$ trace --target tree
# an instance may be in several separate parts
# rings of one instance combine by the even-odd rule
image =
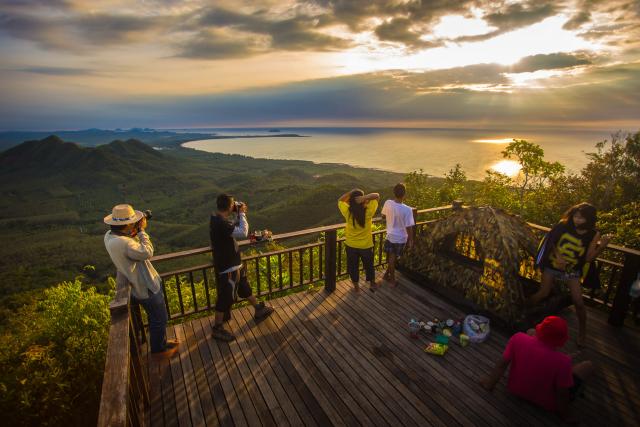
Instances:
[[[640,199],[640,139],[640,130],[634,134],[628,134],[624,136],[619,132],[613,135],[610,141],[606,140],[597,143],[595,152],[586,153],[590,161],[581,171],[582,189],[583,194],[600,210],[610,210],[622,205],[627,204]]]
[[[464,192],[467,181],[466,174],[459,163],[457,163],[454,168],[449,170],[449,171],[445,176],[444,184],[439,188],[438,192],[439,204],[448,204],[455,200],[460,199]]]
[[[544,160],[544,150],[536,144],[523,140],[514,139],[502,152],[504,158],[512,159],[515,158],[521,166],[520,172],[514,181],[514,185],[517,190],[519,206],[522,211],[525,207],[525,197],[528,192],[541,190],[552,181],[562,176],[565,170],[564,166],[558,162],[549,162]]]

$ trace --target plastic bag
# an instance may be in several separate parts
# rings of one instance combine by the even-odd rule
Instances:
[[[470,342],[475,343],[480,343],[484,341],[488,338],[490,331],[490,323],[489,319],[483,316],[477,315],[468,315],[465,319],[463,325],[463,330],[464,334],[468,336]]]
[[[431,343],[427,345],[427,346],[424,350],[425,352],[436,355],[443,356],[446,352],[449,346],[437,343]]]

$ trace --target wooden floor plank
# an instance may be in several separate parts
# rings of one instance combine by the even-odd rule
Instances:
[[[290,358],[286,348],[286,343],[282,337],[280,331],[270,322],[260,322],[257,326],[259,333],[265,338],[270,352],[276,357],[301,399],[300,403],[304,404],[311,414],[313,418],[313,423],[322,426],[331,425],[330,417],[325,411],[323,407],[298,372],[294,363]],[[251,316],[245,312],[240,312],[245,316],[245,321],[251,321]]]
[[[228,375],[228,379],[231,383],[237,397],[236,404],[239,404],[248,424],[252,426],[262,425],[260,419],[248,390],[245,385],[241,372],[235,362],[233,354],[228,343],[216,340],[212,340],[211,347],[217,350],[217,358],[220,358]],[[211,327],[213,326],[213,318],[209,318]],[[228,406],[233,406],[230,402]],[[214,358],[216,357],[214,353]]]
[[[187,394],[180,358],[175,356],[169,359],[169,361],[173,387],[173,393],[175,399],[178,425],[181,427],[190,426],[192,425]],[[167,339],[176,339],[175,326],[169,326],[167,333]],[[178,353],[187,351],[183,346],[178,346]]]
[[[220,425],[214,404],[214,400],[210,390],[204,366],[199,350],[199,343],[196,337],[193,329],[192,322],[188,322],[181,325],[184,333],[185,341],[179,345],[187,346],[196,388],[200,403],[205,425],[212,426]]]
[[[181,365],[186,393],[188,401],[189,411],[192,425],[196,427],[201,427],[206,425],[203,409],[201,405],[199,392],[196,381],[196,375],[192,366],[190,353],[192,349],[187,340],[184,330],[184,324],[179,324],[174,326],[176,338],[182,345],[179,345],[178,358]]]
[[[501,356],[510,334],[494,328],[487,342],[463,349],[453,344],[445,357],[439,358],[423,353],[424,345],[408,338],[406,322],[413,316],[457,318],[465,314],[437,294],[399,274],[398,289],[384,287],[374,294],[364,289],[359,297],[352,294],[350,282],[338,282],[335,293],[303,292],[272,300],[276,312],[263,322],[255,324],[251,307],[234,309],[229,326],[238,339],[230,344],[214,341],[211,336],[212,317],[196,319],[167,328],[168,338],[177,337],[181,342],[177,353],[170,358],[147,357],[150,392],[149,425],[154,426],[220,425],[227,426],[367,425],[520,426],[562,425],[557,417],[511,395],[506,390],[506,374],[493,393],[487,393],[477,383]],[[591,359],[598,369],[585,388],[586,397],[577,399],[573,405],[587,425],[640,425],[640,332],[631,328],[614,328],[608,325],[606,314],[589,307],[587,348],[579,357]],[[575,312],[570,309],[560,314],[568,320],[571,335],[578,333]],[[571,352],[575,344],[571,341],[568,346]]]
[[[256,343],[252,335],[249,331],[249,325],[245,322],[238,323],[236,319],[237,316],[233,316],[229,323],[230,328],[237,337],[236,343],[243,358],[243,363],[246,363],[255,382],[264,399],[271,417],[277,426],[285,426],[292,425],[288,417],[285,413],[278,400],[276,394],[267,380],[267,377],[270,373],[270,368],[264,358],[261,364],[257,358],[258,351]],[[299,420],[297,414],[294,409],[289,415]]]
[[[255,344],[252,352],[258,360],[261,360],[260,367],[265,372],[265,376],[278,398],[279,403],[285,412],[288,420],[292,425],[315,425],[315,421],[294,386],[270,348],[265,337],[261,334],[256,325],[246,321],[242,332],[248,335],[248,339]],[[239,312],[238,321],[242,322],[242,312]]]
[[[346,388],[353,384],[347,381],[347,386],[343,385],[339,378],[345,379],[344,374],[327,351],[320,344],[317,338],[310,335],[307,321],[300,311],[294,310],[291,303],[276,306],[276,312],[272,317],[278,327],[288,334],[298,337],[299,347],[298,351],[306,353],[307,359],[312,361],[326,379],[335,392],[336,398],[342,400],[354,418],[352,422],[346,423],[355,425],[359,424],[372,425],[375,421],[366,413],[368,409],[370,414],[376,412],[374,408],[363,396],[362,391],[354,387],[349,387],[351,394]]]
[[[219,378],[210,352],[206,342],[207,337],[202,328],[202,324],[199,318],[188,323],[194,331],[194,336],[198,343],[198,349],[203,365],[214,407],[219,425],[226,427],[234,426],[231,414],[225,398],[224,391]]]
[[[608,391],[595,402],[587,402],[580,398],[575,404],[576,412],[583,413],[583,418],[591,420],[601,420],[606,423],[608,417],[618,418],[620,411],[616,411],[608,416],[602,416],[608,412],[606,408],[597,408],[604,401],[611,400]],[[558,423],[558,418],[533,406],[516,399],[508,394],[505,389],[497,391],[502,394],[500,402],[512,402],[525,414],[533,420],[536,419],[543,424]],[[493,360],[497,360],[503,350],[508,338],[497,331],[492,331],[492,338],[478,347],[478,357],[487,357],[486,361],[490,363],[491,359],[487,356],[487,352],[494,352]],[[596,378],[591,378],[589,382],[589,388],[597,394],[600,395],[593,387],[593,381],[598,379],[596,374]],[[416,284],[409,282],[403,284],[410,288],[416,288]],[[574,320],[569,316],[569,325]],[[442,301],[438,301],[437,304],[447,304]],[[485,369],[489,369],[490,365],[486,365]],[[627,408],[617,408],[623,411]],[[614,404],[620,404],[619,400]],[[417,293],[421,290],[417,288]]]
[[[407,337],[406,321],[403,317],[399,323],[391,324],[391,318],[384,308],[378,304],[381,298],[380,291],[374,295],[368,295],[367,302],[363,304],[347,291],[338,288],[336,295],[354,317],[345,317],[345,321],[355,325],[359,323],[370,328],[378,328],[381,333],[379,344],[380,352],[386,356],[383,360],[390,364],[407,367],[408,377],[413,386],[420,388],[423,392],[416,395],[425,397],[424,401],[432,406],[445,417],[443,422],[452,417],[464,425],[479,425],[488,424],[486,407],[474,414],[479,406],[477,402],[470,401],[467,388],[458,388],[452,373],[441,366],[439,357],[435,359],[423,352],[423,347]],[[493,420],[493,425],[499,425],[498,420]],[[466,411],[461,411],[459,407],[467,407]]]
[[[246,389],[249,397],[255,408],[258,419],[263,426],[268,427],[274,427],[276,424],[274,419],[254,377],[249,365],[244,358],[243,353],[239,345],[238,341],[246,339],[235,331],[237,339],[223,346],[228,346],[232,361],[234,361]],[[236,329],[230,326],[237,322],[231,321],[227,324],[231,330]],[[237,318],[240,310],[236,310],[232,318]]]
[[[445,358],[433,360],[433,358],[422,360],[431,363],[436,362],[452,380],[457,395],[462,394],[468,396],[467,407],[477,410],[486,418],[493,417],[495,422],[511,424],[515,419],[524,424],[534,424],[547,422],[546,417],[539,418],[522,410],[518,404],[509,400],[497,399],[480,388],[477,383],[479,379],[492,369],[494,364],[502,354],[502,350],[491,346],[490,341],[498,339],[505,339],[493,333],[489,340],[481,345],[471,346],[463,349],[453,343]],[[420,320],[436,317],[441,319],[462,317],[463,313],[453,309],[448,305],[440,305],[440,301],[432,299],[428,308],[406,293],[406,285],[395,289],[383,288],[379,294],[388,295],[384,303],[378,301],[374,302],[383,310],[389,310],[389,316],[393,316],[396,320],[396,327],[403,328],[411,317],[419,317]],[[430,336],[425,341],[433,341],[434,337]]]
[[[164,425],[164,416],[163,399],[158,357],[147,354],[146,361],[147,373],[147,377],[149,381],[149,406],[148,410],[149,418],[149,425],[152,427]]]
[[[343,418],[347,413],[341,402],[332,402],[330,399],[330,390],[326,386],[326,382],[319,374],[315,366],[307,361],[303,362],[304,355],[298,353],[295,349],[297,346],[292,337],[285,334],[276,326],[271,318],[268,318],[259,324],[271,327],[276,333],[273,335],[280,344],[280,352],[286,354],[292,365],[301,379],[311,392],[322,410],[334,425],[347,425],[348,421]]]
[[[233,422],[234,426],[247,426],[248,424],[241,405],[221,353],[218,347],[218,343],[211,336],[211,318],[201,318],[200,321],[206,342],[209,349],[215,370],[224,394],[226,405],[229,409]]]
[[[357,372],[362,375],[362,378],[369,382],[369,387],[380,396],[400,420],[402,424],[409,425],[421,424],[428,421],[435,425],[443,425],[429,410],[420,403],[403,382],[393,375],[385,375],[385,366],[372,354],[358,346],[354,340],[354,336],[343,327],[338,327],[340,316],[336,314],[335,307],[331,307],[331,300],[318,292],[317,305],[309,313],[318,319],[318,328],[322,334],[326,333],[336,344],[335,348],[342,357],[354,360],[358,365]],[[399,404],[400,397],[404,398],[408,404]],[[416,410],[415,405],[420,406],[420,410]],[[328,323],[329,319],[337,323]],[[318,314],[322,310],[326,311],[322,314]],[[292,298],[300,297],[297,295]]]

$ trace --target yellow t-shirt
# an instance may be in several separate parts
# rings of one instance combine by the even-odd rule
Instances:
[[[373,247],[372,228],[372,219],[378,207],[378,200],[370,200],[366,206],[365,215],[365,227],[360,227],[358,223],[353,221],[349,209],[349,204],[340,200],[338,203],[338,207],[346,222],[346,231],[345,229],[346,244],[352,248],[361,249],[365,249]]]

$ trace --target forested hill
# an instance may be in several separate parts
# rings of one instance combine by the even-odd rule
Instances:
[[[404,177],[399,174],[332,164],[315,164],[311,162],[255,159],[243,156],[206,153],[182,148],[158,150],[136,140],[118,141],[95,147],[88,147],[66,142],[54,135],[44,139],[26,142],[0,153],[0,237],[5,243],[0,250],[0,297],[38,287],[47,286],[89,271],[94,282],[99,282],[112,272],[101,238],[106,229],[101,220],[115,204],[127,202],[139,209],[151,209],[155,213],[148,229],[159,252],[208,245],[207,224],[218,192],[229,192],[250,205],[250,228],[267,228],[280,232],[325,224],[339,220],[334,200],[345,191],[355,187],[389,194],[392,185]],[[96,272],[83,268],[87,265],[96,265]]]

